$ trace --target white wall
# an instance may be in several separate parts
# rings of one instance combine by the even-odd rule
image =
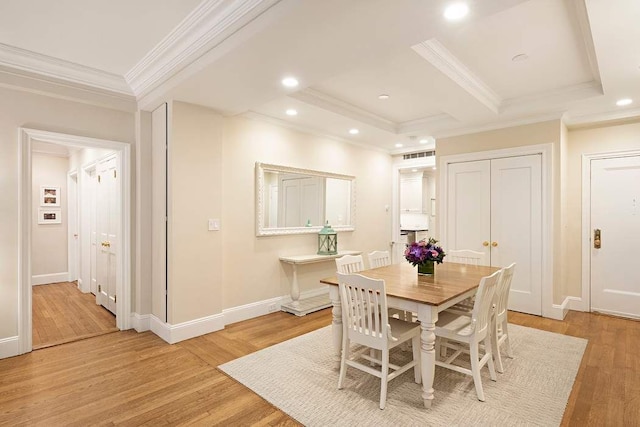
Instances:
[[[0,192],[3,196],[3,201],[0,205],[0,294],[0,339],[16,336],[18,319],[18,241],[19,237],[18,224],[18,172],[19,168],[18,143],[18,128],[25,127],[134,143],[135,139],[134,114],[73,102],[0,87]]]
[[[67,260],[68,212],[67,174],[69,166],[69,158],[37,153],[32,153],[32,244],[31,259],[32,275],[37,283],[41,284],[61,281],[60,276],[66,275],[68,268]],[[58,198],[59,206],[52,208],[60,210],[62,223],[57,224],[38,224],[39,209],[43,208],[41,204],[41,186],[60,187]]]

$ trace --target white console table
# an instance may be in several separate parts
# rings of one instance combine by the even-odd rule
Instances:
[[[359,255],[362,251],[340,251],[334,255],[306,255],[284,256],[279,258],[282,263],[292,264],[293,273],[293,277],[291,285],[291,297],[292,301],[281,305],[282,311],[288,312],[300,316],[333,306],[329,298],[329,294],[306,298],[301,300],[299,286],[297,276],[297,267],[301,265],[329,261],[336,259],[345,255]]]

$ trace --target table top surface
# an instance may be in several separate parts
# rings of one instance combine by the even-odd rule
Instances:
[[[379,279],[384,279],[387,296],[400,298],[436,306],[444,303],[478,287],[482,277],[488,276],[497,271],[499,267],[477,266],[447,262],[435,265],[435,274],[431,276],[418,275],[417,268],[406,262],[364,271],[357,273],[370,278]],[[338,286],[337,276],[321,279],[321,283]]]
[[[325,255],[309,254],[301,255],[283,256],[279,257],[280,261],[292,264],[302,264],[318,262],[335,259],[347,255],[358,255],[362,253],[361,251],[347,250],[338,251],[338,253],[333,255]]]

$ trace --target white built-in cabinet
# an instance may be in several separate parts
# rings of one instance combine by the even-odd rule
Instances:
[[[416,173],[401,175],[400,186],[400,197],[401,213],[423,213],[423,179],[421,171]]]
[[[500,267],[508,266],[513,262],[517,263],[511,289],[509,309],[522,312],[540,315],[542,307],[542,193],[541,155],[536,154],[448,164],[447,170],[446,235],[443,245],[449,250],[468,249],[484,253],[482,264]]]

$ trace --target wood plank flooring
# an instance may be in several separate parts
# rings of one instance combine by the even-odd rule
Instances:
[[[84,294],[77,287],[76,283],[65,282],[34,286],[32,296],[32,328],[33,336],[32,341],[33,349],[38,349],[117,331],[114,315],[104,308],[95,304],[95,296],[90,293]]]
[[[133,331],[118,332],[63,345],[39,350],[26,355],[0,360],[0,425],[41,425],[46,426],[69,425],[255,425],[259,426],[294,425],[299,424],[243,386],[216,369],[222,363],[330,324],[331,312],[327,309],[301,318],[280,312],[228,326],[225,330],[172,345],[167,344],[150,332],[139,334]],[[562,426],[632,426],[640,424],[640,322],[586,313],[570,312],[564,322],[510,312],[510,322],[550,331],[589,339],[589,343],[567,406]]]

